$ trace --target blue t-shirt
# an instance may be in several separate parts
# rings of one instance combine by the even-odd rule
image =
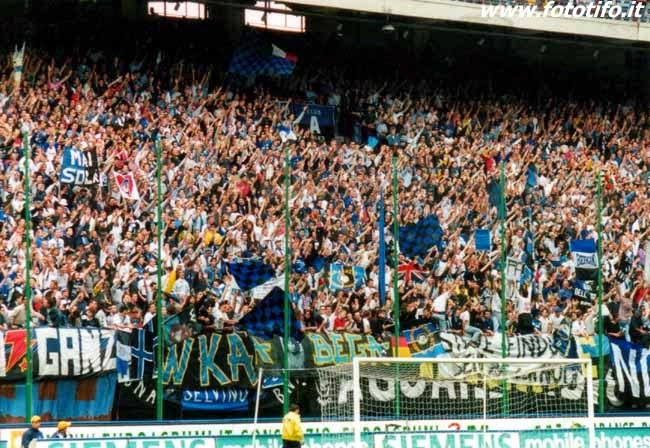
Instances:
[[[39,429],[29,428],[22,436],[21,444],[22,448],[28,448],[32,440],[39,439],[43,439],[44,437],[43,433]]]

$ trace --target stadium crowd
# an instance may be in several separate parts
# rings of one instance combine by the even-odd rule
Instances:
[[[361,82],[334,71],[301,72],[272,90],[265,83],[239,84],[212,72],[209,67],[153,54],[134,60],[109,56],[97,49],[65,58],[27,48],[20,90],[15,89],[10,58],[5,58],[0,83],[0,143],[3,161],[0,220],[0,330],[25,327],[24,276],[25,250],[23,126],[29,130],[31,184],[33,325],[132,328],[144,325],[155,316],[156,278],[156,137],[161,138],[163,158],[163,281],[166,316],[194,306],[204,331],[229,329],[256,304],[248,292],[238,290],[225,264],[240,259],[261,259],[283,273],[284,233],[289,232],[292,263],[290,297],[306,331],[354,331],[383,339],[397,317],[404,330],[427,322],[475,340],[499,331],[503,312],[508,334],[569,332],[577,336],[594,334],[597,311],[593,296],[579,297],[568,243],[573,239],[597,238],[597,172],[602,172],[602,238],[606,333],[650,346],[649,287],[644,280],[645,246],[649,230],[650,122],[646,110],[631,103],[582,102],[551,98],[537,106],[516,97],[469,98],[460,91],[442,89],[432,83]],[[379,303],[379,198],[385,191],[387,247],[392,247],[392,155],[398,158],[397,220],[402,227],[435,213],[444,232],[441,243],[413,260],[400,255],[399,316],[393,315],[392,266],[386,266],[387,301]],[[500,301],[498,184],[502,162],[506,171],[507,256],[521,263],[523,281],[513,281],[505,311]],[[307,100],[336,106],[340,120],[339,138],[328,138],[300,125],[286,102],[305,104]],[[65,148],[96,154],[98,184],[76,185],[60,181]],[[329,288],[328,270],[331,263],[363,267],[366,273],[364,286],[336,291]],[[291,149],[291,229],[284,226],[284,147]],[[114,176],[133,174],[140,199],[126,199]],[[492,250],[476,251],[473,235],[479,228],[491,230]],[[298,140],[283,143],[279,129],[292,129]],[[369,137],[379,140],[374,148],[367,145]]]

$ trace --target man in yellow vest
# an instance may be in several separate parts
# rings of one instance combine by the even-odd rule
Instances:
[[[282,434],[283,448],[301,448],[301,446],[304,442],[304,435],[301,427],[300,410],[299,406],[296,404],[291,404],[288,412],[284,417],[282,423]]]

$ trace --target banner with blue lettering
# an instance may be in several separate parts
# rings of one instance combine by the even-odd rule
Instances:
[[[255,365],[255,349],[252,338],[244,334],[234,333],[229,334],[213,333],[188,338],[179,343],[169,347],[163,367],[163,383],[192,390],[230,386],[235,383],[244,388],[253,388],[257,382],[258,371]]]
[[[570,249],[571,251],[576,273],[576,278],[580,280],[596,280],[598,266],[598,262],[596,250],[596,242],[592,239],[588,239],[584,240],[570,240]]]
[[[235,412],[244,412],[248,410],[250,395],[249,389],[235,388],[223,388],[225,389],[201,390],[196,391],[188,390],[183,390],[182,395],[182,410],[224,411]]]
[[[249,410],[250,404],[254,403],[255,399],[256,391],[237,387],[232,387],[223,389],[209,390],[183,390],[182,393],[181,405],[183,410],[223,412],[245,412]],[[262,378],[260,407],[273,407],[274,401],[281,404],[279,400],[273,400],[275,393],[283,387],[283,380],[281,376],[276,376],[272,373],[267,372]]]
[[[313,104],[308,104],[305,112],[300,122],[300,125],[311,127],[312,120],[316,120],[320,128],[326,127],[327,128],[334,128],[336,121],[336,109],[334,106]],[[298,118],[304,109],[305,104],[293,103],[290,106],[290,112]]]
[[[142,417],[142,410],[155,405],[155,391],[150,374],[152,366],[153,342],[137,332],[120,340],[120,345],[132,347],[129,356],[121,356],[126,365],[116,369],[116,342],[120,333],[110,330],[42,327],[32,330],[34,371],[39,390],[39,401],[50,402],[37,405],[45,412],[76,418],[85,414],[101,419],[113,396],[111,389],[117,383],[116,370],[123,375],[138,377],[141,370],[143,380],[120,383],[120,416],[126,415],[122,410],[123,396],[141,403],[136,417]],[[265,339],[242,333],[191,334],[166,350],[163,363],[163,381],[167,400],[175,400],[184,409],[200,411],[207,409],[242,412],[254,397],[260,367],[265,372],[263,399],[270,409],[281,408],[281,388],[271,371],[282,367],[283,343],[281,336]],[[381,357],[389,354],[387,344],[369,335],[342,332],[322,333],[308,332],[301,341],[289,340],[289,364],[291,369],[303,369],[310,377],[292,379],[294,390],[304,394],[305,405],[316,406],[339,386],[320,382],[318,368],[349,364],[355,356]],[[650,351],[641,345],[610,338],[603,351],[610,366],[606,382],[607,403],[611,406],[630,409],[646,402],[650,397],[644,386],[650,367]],[[501,351],[500,336],[482,337],[475,343],[460,335],[438,331],[430,324],[402,332],[408,347],[408,357],[498,357]],[[599,352],[596,337],[574,339],[567,331],[561,344],[551,335],[516,335],[508,338],[509,356],[517,358],[558,358],[589,357],[597,364]],[[0,381],[2,388],[0,410],[9,409],[12,415],[21,413],[17,408],[22,392],[14,387],[24,381],[27,345],[25,330],[0,332]],[[83,403],[63,403],[62,396],[74,396],[76,401],[98,400],[97,404],[85,408]],[[93,388],[101,386],[105,392],[99,397]],[[53,402],[62,402],[54,413]],[[170,390],[174,395],[173,399],[167,395]],[[110,388],[102,381],[110,381]],[[319,415],[315,408],[312,415]]]
[[[99,172],[97,168],[97,157],[95,151],[82,151],[76,148],[70,147],[65,147],[63,153],[60,178],[61,183],[79,185],[94,185],[99,183]]]

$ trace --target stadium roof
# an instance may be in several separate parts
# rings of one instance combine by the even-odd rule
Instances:
[[[593,18],[538,17],[524,18],[487,18],[481,16],[481,5],[469,2],[449,0],[287,0],[282,2],[293,5],[299,5],[337,10],[357,11],[382,15],[407,17],[449,22],[455,22],[521,30],[530,30],[553,33],[570,34],[578,36],[589,36],[634,42],[650,42],[650,23],[642,22]]]

